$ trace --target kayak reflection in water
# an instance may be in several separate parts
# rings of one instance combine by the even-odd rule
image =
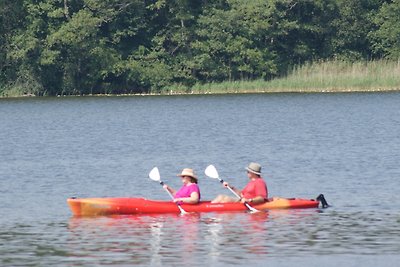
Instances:
[[[246,186],[243,190],[239,190],[232,186],[229,187],[240,196],[240,199],[225,195],[218,195],[211,203],[219,203],[238,202],[256,204],[264,203],[268,198],[268,191],[266,183],[261,176],[261,165],[257,163],[252,162],[246,167],[247,175],[250,180]],[[226,182],[223,182],[223,186],[227,187],[230,185]]]
[[[194,172],[194,170],[189,168],[184,168],[180,174],[176,175],[182,179],[183,186],[177,191],[165,184],[163,185],[164,189],[168,190],[174,197],[174,202],[181,204],[183,203],[188,204],[195,204],[199,203],[200,199],[200,189],[198,185],[198,178]]]

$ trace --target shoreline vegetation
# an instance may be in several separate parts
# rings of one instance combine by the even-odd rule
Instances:
[[[242,0],[194,1],[189,0],[109,1],[77,0],[73,1],[33,0],[2,0],[0,6],[0,93],[2,97],[37,96],[105,96],[250,93],[307,92],[347,92],[400,90],[397,74],[400,55],[400,1],[370,0],[366,1],[324,0],[312,1]]]
[[[175,95],[198,94],[270,93],[328,93],[355,92],[400,91],[400,59],[396,61],[384,60],[348,62],[337,60],[314,62],[295,67],[286,76],[266,81],[262,80],[246,81],[229,81],[218,83],[196,84],[190,88],[177,85],[170,86],[156,92],[152,91],[148,93],[134,94],[124,94],[124,96],[133,95]],[[35,94],[21,94],[19,90],[8,89],[10,90],[0,91],[0,98],[27,97],[35,97]],[[121,94],[96,94],[96,96],[118,96]],[[62,95],[65,96],[79,96],[77,95]],[[81,95],[84,96],[95,96],[93,95]]]

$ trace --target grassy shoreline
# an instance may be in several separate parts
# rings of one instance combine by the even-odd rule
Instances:
[[[331,61],[323,61],[305,64],[294,68],[289,72],[287,76],[267,81],[262,80],[246,81],[223,82],[219,83],[197,84],[190,88],[175,85],[164,89],[160,92],[151,92],[147,94],[128,94],[123,96],[134,95],[171,95],[194,94],[263,93],[328,93],[359,92],[369,92],[400,91],[400,59],[397,61],[379,60],[373,61],[361,61],[353,63],[335,60]],[[10,91],[0,93],[0,98],[21,97],[35,96],[33,95],[22,95],[14,94]],[[109,96],[118,96],[118,94],[110,94]]]
[[[196,85],[191,89],[191,93],[269,93],[289,92],[293,93],[342,92],[364,92],[387,91],[400,91],[400,61],[392,61],[381,60],[375,61],[356,62],[352,63],[340,61],[329,61],[305,64],[301,66],[293,68],[287,76],[267,81],[260,80],[250,81],[225,82],[212,84]],[[187,89],[183,88],[168,88],[169,93],[188,93]]]

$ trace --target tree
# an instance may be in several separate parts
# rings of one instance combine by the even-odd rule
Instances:
[[[22,25],[25,15],[24,11],[22,7],[22,0],[1,0],[0,3],[0,93],[8,83],[14,78],[16,78],[16,70],[9,58],[8,53],[10,49],[11,41],[14,35]]]
[[[35,80],[45,88],[45,94],[76,94],[107,93],[116,89],[116,85],[121,84],[119,78],[113,76],[114,68],[123,58],[124,53],[129,54],[129,49],[133,50],[140,45],[140,41],[131,42],[146,25],[142,20],[145,7],[141,1],[107,0],[108,1],[80,0],[69,1],[65,0],[58,1],[46,0],[40,2],[25,0],[25,8],[28,15],[26,19],[25,29],[21,30],[13,39],[15,49],[9,52],[12,58],[22,69],[27,69]],[[128,48],[127,43],[134,43],[132,47]]]
[[[275,55],[268,47],[271,39],[274,35],[273,26],[270,19],[275,10],[275,4],[260,0],[247,2],[235,0],[229,0],[218,6],[211,6],[199,17],[196,32],[197,38],[191,43],[194,53],[194,69],[197,78],[203,81],[217,81],[242,79],[263,78],[276,74],[276,65],[274,61]]]
[[[281,15],[275,18],[275,23],[280,24],[285,21],[287,25],[280,26],[282,34],[277,36],[273,44],[273,48],[280,56],[278,64],[280,67],[280,73],[286,73],[287,68],[294,65],[299,65],[305,62],[314,60],[320,58],[325,58],[330,57],[332,53],[331,44],[331,38],[334,32],[332,25],[333,18],[337,16],[337,11],[336,0],[306,0],[302,1],[289,0],[285,1],[276,1],[277,8]]]
[[[148,7],[156,14],[151,21],[156,34],[152,35],[152,44],[148,54],[144,60],[150,61],[155,65],[160,64],[160,68],[164,69],[173,76],[164,75],[165,82],[188,85],[189,86],[195,83],[195,78],[193,74],[193,59],[194,53],[191,44],[196,37],[194,33],[197,26],[197,20],[206,5],[207,1],[203,0],[196,1],[188,0],[172,0],[168,1],[160,0]]]
[[[395,0],[390,3],[384,3],[376,16],[373,21],[378,29],[370,33],[369,36],[372,44],[372,48],[375,54],[379,57],[384,57],[397,60],[400,58],[400,0]]]
[[[382,0],[338,0],[338,13],[332,24],[335,30],[335,33],[332,39],[332,45],[333,55],[337,58],[341,58],[347,60],[358,60],[370,58],[372,54],[371,47],[368,37],[368,33],[374,30],[373,17],[377,10],[382,4]]]

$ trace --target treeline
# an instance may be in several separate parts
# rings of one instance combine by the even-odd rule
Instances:
[[[267,80],[287,74],[287,70],[307,62],[330,59],[352,61],[400,58],[400,0],[201,0],[0,0],[0,94],[22,94],[47,95],[146,93],[159,91],[172,85],[191,87],[196,84],[261,79]]]

